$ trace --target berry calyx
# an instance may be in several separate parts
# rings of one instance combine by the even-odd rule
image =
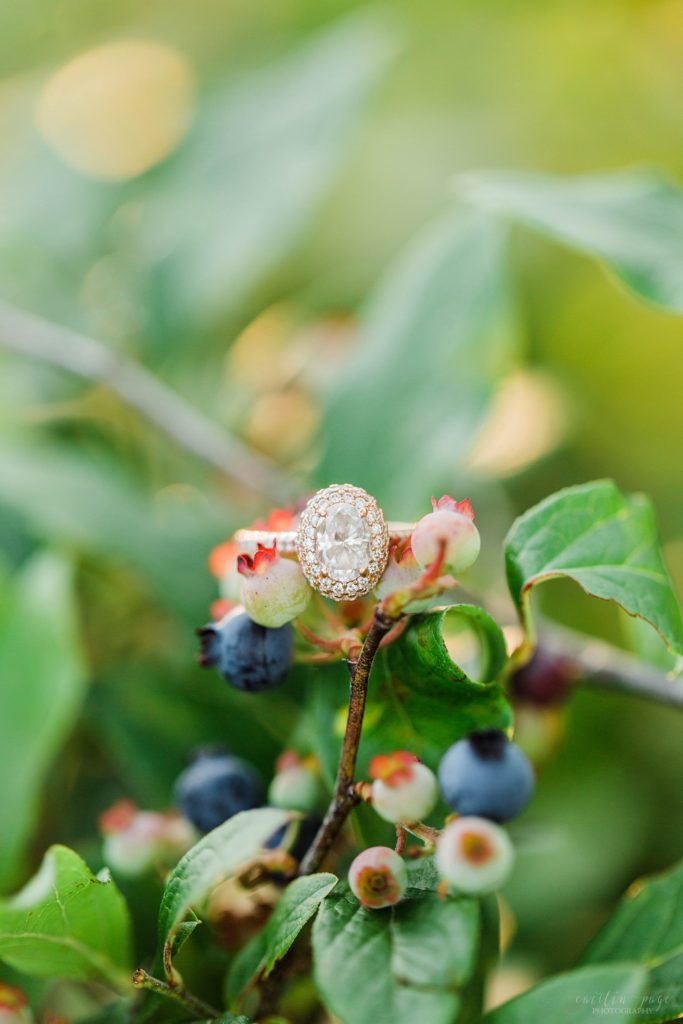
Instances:
[[[139,877],[154,868],[172,868],[181,857],[197,840],[196,832],[189,821],[173,812],[163,813],[140,810],[132,801],[122,800],[113,805],[99,816],[98,825],[103,838],[103,858],[108,867],[124,877]]]
[[[438,798],[437,780],[433,772],[413,755],[404,751],[398,751],[389,755],[381,755],[374,757],[370,763],[369,772],[372,779],[372,806],[383,819],[392,823],[420,821],[432,811]]]
[[[534,787],[533,770],[527,758],[518,746],[510,741],[502,731],[486,730],[474,733],[452,745],[441,760],[438,772],[439,782],[444,799],[451,809],[459,814],[480,816],[499,822],[505,822],[520,813],[530,800]]]
[[[270,628],[277,628],[291,621],[305,609],[311,597],[311,590],[298,563],[290,559],[280,557],[276,545],[269,547],[259,544],[256,553],[252,556],[241,554],[237,560],[237,567],[241,577],[240,598],[249,617],[258,624]]]
[[[351,864],[348,876],[349,886],[363,907],[370,909],[379,909],[397,904],[406,892],[408,881],[407,869],[405,863],[397,852],[389,847],[376,846],[367,849],[358,855]]]
[[[271,689],[281,684],[286,676],[292,660],[294,636],[292,626],[287,624],[275,629],[258,625],[238,606],[217,622],[209,624],[196,630],[201,644],[197,659],[202,667],[216,667],[225,679],[236,688],[250,692],[258,692]]]
[[[433,511],[420,519],[414,528],[411,539],[411,547],[417,563],[424,569],[436,560],[442,547],[445,546],[444,571],[454,573],[462,572],[469,568],[477,559],[480,549],[480,535],[474,523],[474,514],[469,500],[458,501],[445,495],[438,501],[432,499]]]
[[[230,754],[226,751],[210,750],[199,754],[191,764],[179,775],[174,787],[174,801],[181,813],[203,833],[208,833],[239,812],[251,809],[261,805],[263,796],[263,788],[261,780],[253,767],[245,761]]]
[[[446,826],[438,840],[435,858],[437,869],[442,879],[460,891],[473,894],[492,892],[501,887],[510,875],[514,862],[514,849],[506,832],[497,825],[483,818],[474,816],[460,818]]]
[[[316,810],[320,801],[321,794],[319,780],[314,760],[310,758],[300,758],[295,751],[285,751],[278,760],[276,770],[268,791],[268,801],[270,805],[284,809],[308,812]]]

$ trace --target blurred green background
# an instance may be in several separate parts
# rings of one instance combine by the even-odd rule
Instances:
[[[190,746],[221,738],[266,773],[297,723],[297,703],[286,689],[255,703],[195,669],[193,629],[204,621],[217,591],[205,565],[209,550],[237,527],[312,486],[346,478],[370,488],[393,519],[426,512],[432,491],[473,498],[485,549],[470,583],[511,617],[499,546],[515,514],[560,486],[604,476],[653,496],[674,581],[683,590],[683,328],[680,318],[640,303],[596,264],[515,227],[499,266],[497,243],[456,207],[454,175],[484,168],[575,174],[655,164],[675,179],[683,176],[683,10],[676,0],[396,3],[377,6],[307,0],[116,2],[26,0],[0,10],[0,631],[1,887],[9,892],[31,874],[49,842],[66,842],[100,867],[96,816],[119,796],[162,809]],[[587,691],[573,697],[564,722],[564,739],[542,773],[538,797],[518,827],[519,867],[506,895],[515,923],[509,984],[568,965],[634,876],[672,863],[683,854],[682,723],[673,712]],[[553,584],[542,599],[548,615],[658,658],[652,639],[567,584]],[[140,950],[150,950],[156,892],[139,903]],[[435,271],[431,259],[455,224],[453,260]],[[185,425],[171,395],[180,394],[202,417]],[[100,343],[95,349],[49,325],[62,325]],[[123,372],[101,364],[108,351],[125,360]],[[114,372],[119,393],[94,378]],[[11,306],[41,318],[41,325],[16,317]]]

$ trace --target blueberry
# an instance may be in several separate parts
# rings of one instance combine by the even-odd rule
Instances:
[[[287,852],[297,861],[301,861],[312,844],[322,823],[320,816],[310,814],[294,820],[280,827],[264,845],[268,849],[281,849]]]
[[[209,832],[239,812],[261,806],[263,798],[263,785],[255,770],[246,762],[230,754],[211,749],[206,751],[199,751],[192,762],[179,776],[174,786],[174,801],[181,813],[203,833]]]
[[[269,628],[256,624],[242,611],[233,611],[218,622],[207,625],[197,630],[200,641],[198,660],[201,667],[216,667],[229,683],[240,690],[256,692],[272,689],[282,683],[291,664],[294,638],[293,628],[289,623],[277,628]]]
[[[502,731],[488,730],[474,733],[451,746],[442,759],[438,771],[440,786],[446,803],[460,815],[483,817],[498,822],[508,821],[522,811],[531,797],[534,786],[533,772],[530,763],[519,747],[509,741]]]
[[[510,688],[512,693],[518,700],[541,706],[550,706],[562,703],[566,698],[572,686],[576,682],[578,675],[576,665],[569,657],[538,648],[529,661],[514,672],[510,680]]]

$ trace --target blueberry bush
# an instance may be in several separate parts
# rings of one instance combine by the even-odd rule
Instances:
[[[351,259],[336,269],[336,239],[312,243],[364,121],[396,58],[401,26],[364,10],[331,25],[301,25],[278,56],[256,46],[244,67],[238,35],[229,44],[197,25],[209,67],[195,102],[193,119],[158,161],[100,169],[108,153],[86,106],[72,105],[66,134],[52,113],[69,78],[26,79],[25,89],[38,89],[35,137],[14,139],[0,170],[14,201],[0,220],[0,544],[0,808],[0,1021],[9,1024],[405,1024],[587,1024],[604,1015],[662,1024],[683,1016],[683,807],[680,791],[683,623],[668,564],[680,568],[677,421],[663,385],[682,381],[679,332],[683,304],[683,193],[672,178],[646,168],[563,175],[514,171],[452,173],[409,242],[387,242],[366,280]],[[276,542],[241,551],[234,533],[247,525],[271,534],[296,529],[312,494],[345,481],[375,497],[387,518],[411,521],[404,537],[391,541],[379,582],[320,593],[304,536],[297,557]],[[123,162],[136,117],[148,117],[138,143],[154,144],[153,51],[144,50],[143,88],[124,111],[107,106],[107,139]],[[547,382],[560,351],[590,431],[580,444],[556,420],[565,398]],[[608,388],[589,390],[604,364],[636,399],[619,420]],[[619,332],[637,339],[619,360],[600,351]],[[642,479],[662,498],[666,551]],[[379,552],[383,528],[372,510],[367,543]],[[370,242],[368,208],[357,212],[354,231]],[[234,65],[228,75],[215,56],[229,46]],[[112,76],[120,41],[101,59]],[[163,67],[176,68],[181,48],[170,47]],[[478,33],[473,12],[451,16]],[[555,356],[538,357],[554,331]]]

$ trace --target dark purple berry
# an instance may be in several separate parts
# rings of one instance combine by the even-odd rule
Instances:
[[[566,699],[569,691],[577,678],[577,667],[570,657],[556,654],[538,647],[528,662],[514,672],[510,678],[510,689],[513,696],[519,700],[536,705],[549,706],[561,703]]]
[[[256,624],[242,611],[233,611],[218,622],[207,625],[197,630],[200,643],[198,662],[203,667],[216,667],[225,679],[236,688],[250,692],[257,692],[271,689],[281,684],[286,676],[292,660],[294,635],[292,627],[289,623],[277,628],[269,628]]]
[[[179,776],[174,786],[174,801],[180,812],[203,833],[209,832],[239,812],[261,806],[263,799],[263,785],[257,773],[247,762],[227,753],[211,751],[200,753]]]
[[[504,822],[516,816],[528,803],[534,789],[534,777],[530,763],[519,747],[510,741],[502,731],[487,730],[473,733],[452,745],[441,760],[438,773],[440,786],[445,801],[452,810],[463,816],[479,816],[498,822]]]

